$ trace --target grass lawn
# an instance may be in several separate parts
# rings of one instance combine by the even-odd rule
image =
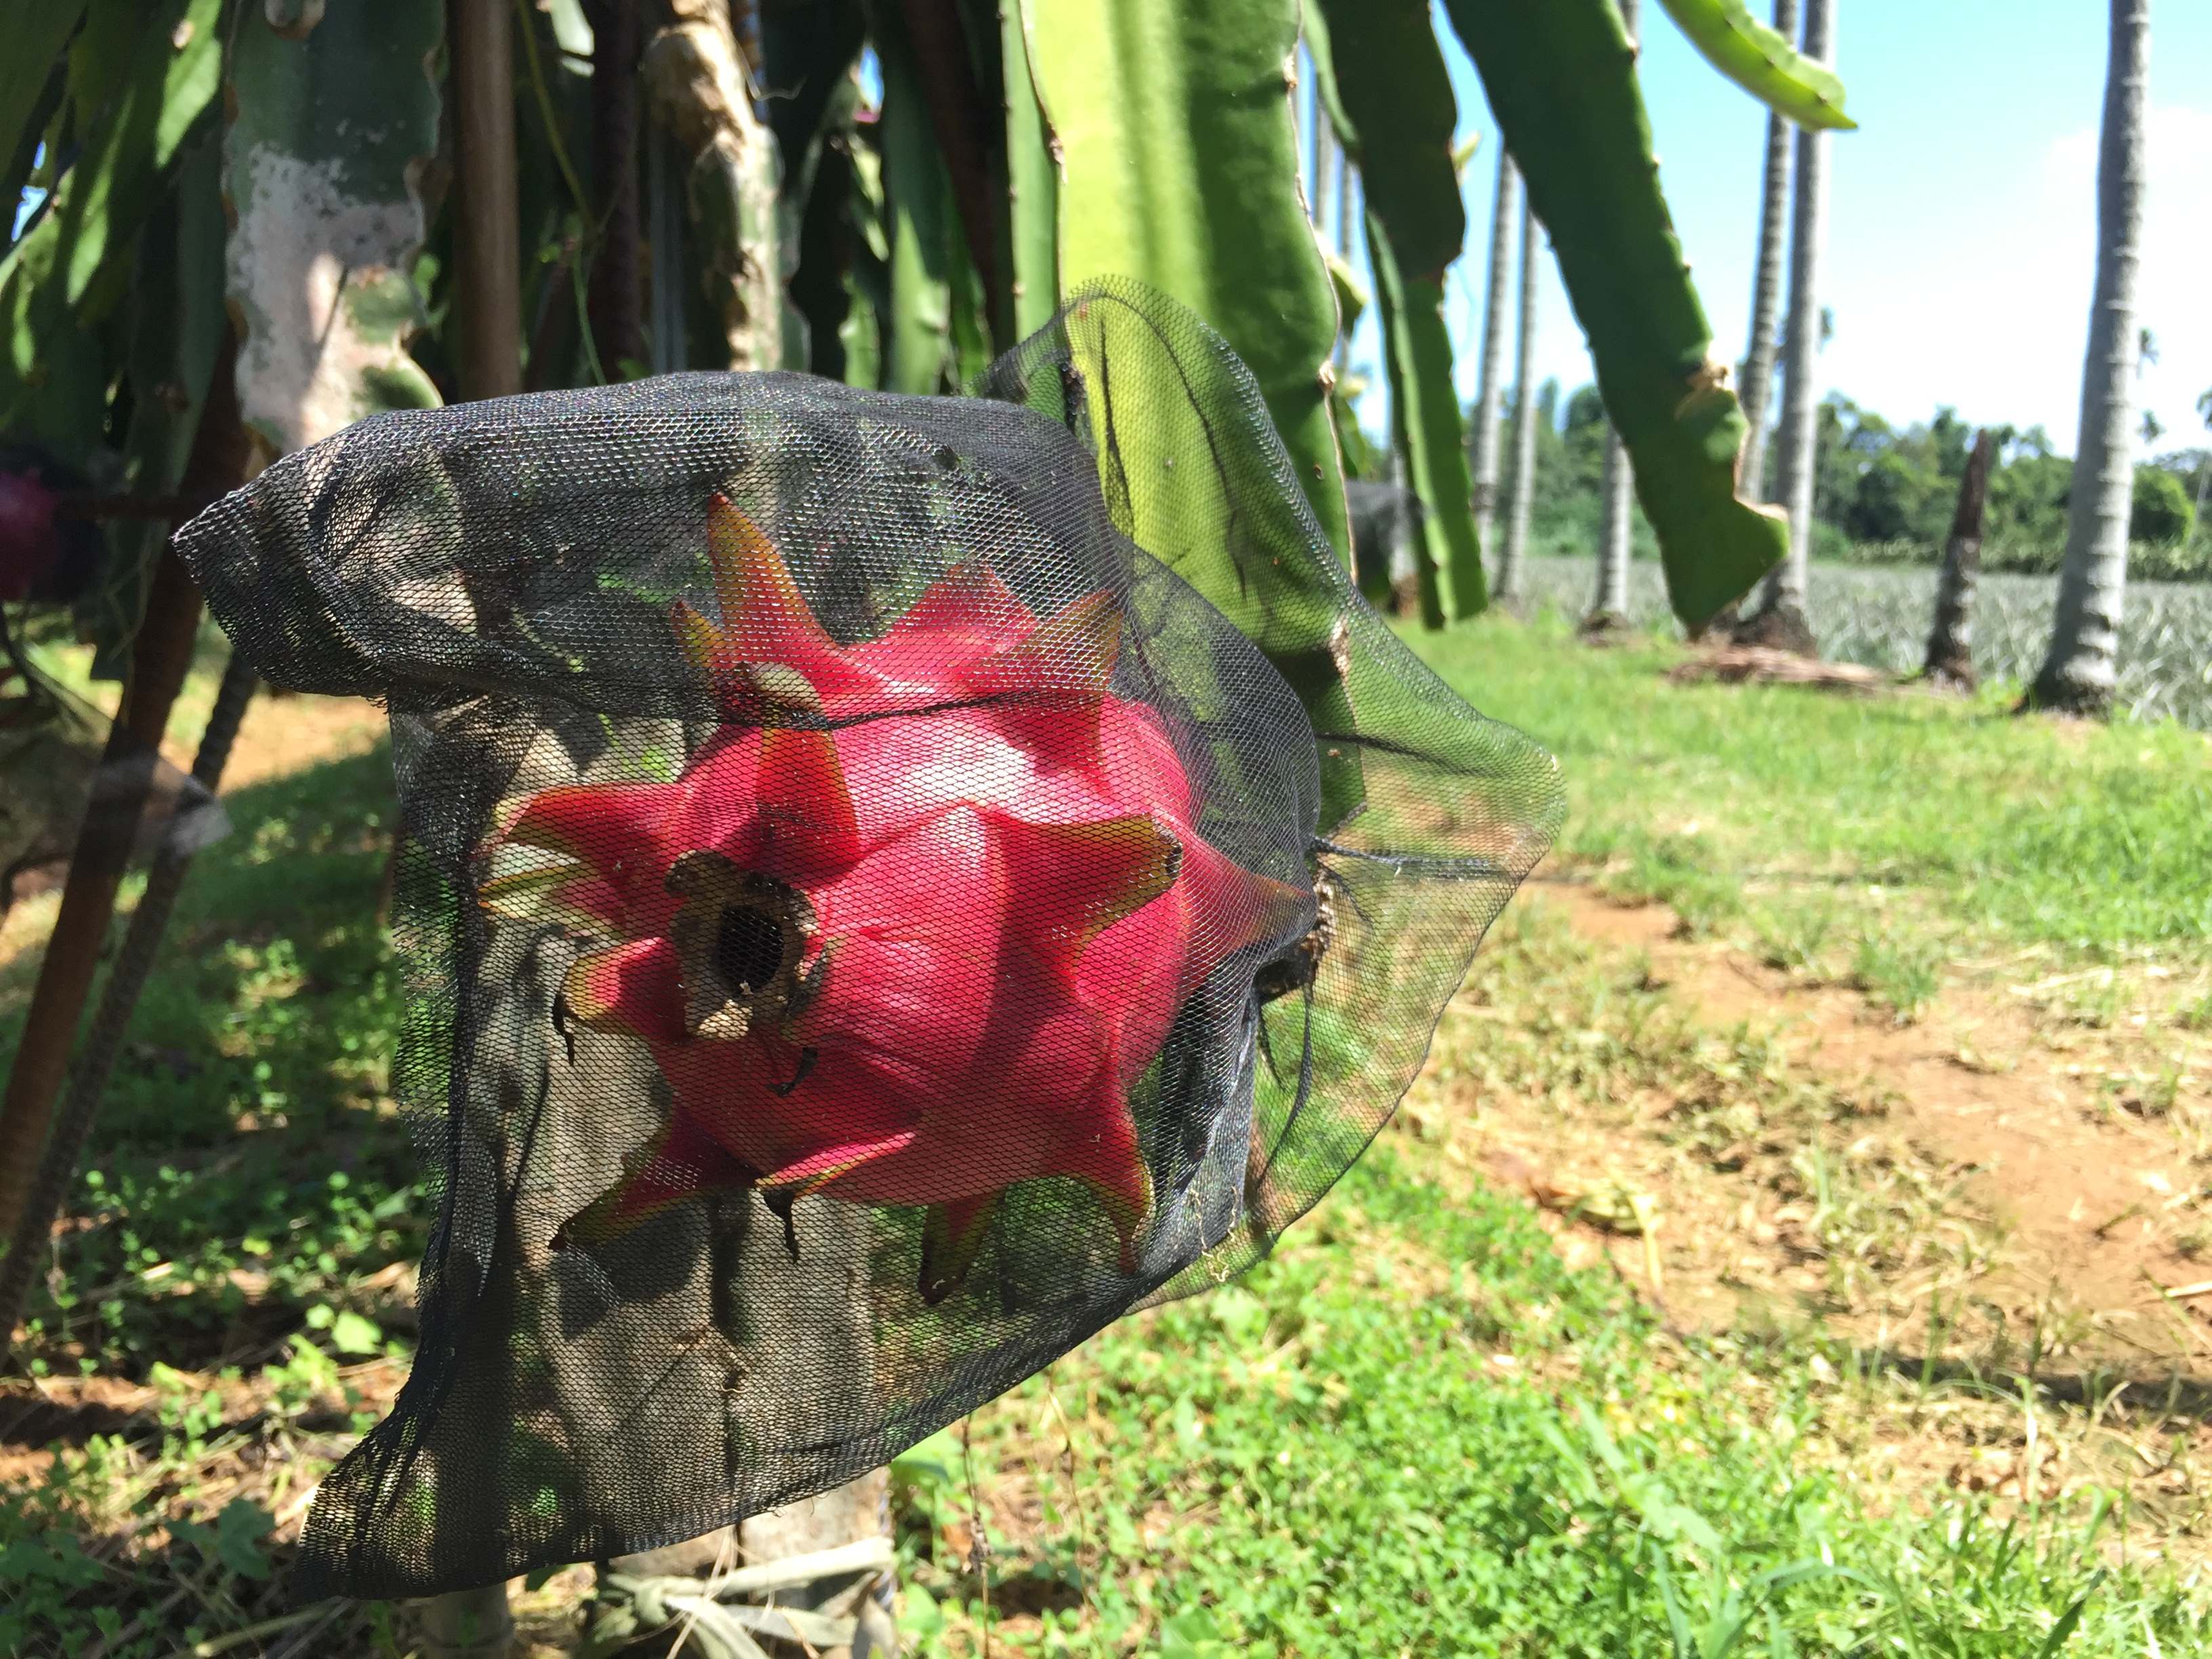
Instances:
[[[1469,1156],[1464,1133],[1511,1099],[1573,1112],[1658,1097],[1685,1141],[1739,1114],[1814,1149],[1849,1141],[1863,1102],[1747,1019],[1701,1025],[1633,954],[1591,943],[1540,894],[1516,901],[1446,1023],[1402,1122],[1265,1266],[1233,1287],[1129,1320],[901,1462],[902,1625],[923,1653],[1243,1655],[2179,1655],[2212,1650],[2198,1496],[2197,1425],[2187,1410],[2132,1416],[1894,1358],[1815,1321],[1722,1329],[1678,1320],[1577,1213],[1562,1220]],[[283,1617],[276,1589],[309,1485],[395,1387],[410,1342],[408,1261],[422,1242],[410,1160],[386,1092],[396,990],[373,914],[390,786],[381,750],[258,781],[228,798],[236,830],[195,869],[21,1348],[37,1375],[0,1386],[0,1653],[165,1655]],[[1551,622],[1483,624],[1418,643],[1449,679],[1561,754],[1573,804],[1563,852],[1620,896],[1662,899],[1698,931],[1902,1018],[1967,989],[2050,978],[2131,1042],[2187,1040],[2212,1012],[2212,749],[2180,728],[2014,721],[2000,704],[1670,684],[1662,647],[1589,652]],[[1797,1247],[1809,1273],[1854,1269],[1900,1283],[1926,1265],[1920,1209],[1862,1215],[1826,1187]],[[345,1607],[222,1648],[248,1656],[313,1630],[307,1653],[405,1653],[407,1624],[389,1610]],[[573,1579],[529,1601],[536,1651],[565,1652]],[[0,963],[0,1054],[10,1051],[31,976],[25,957]],[[2159,1486],[2090,1454],[2111,1433],[2160,1466]],[[2015,1480],[1969,1478],[1984,1450],[2012,1456]],[[2040,1478],[2050,1447],[2078,1449],[2063,1480]]]
[[[1564,763],[1571,806],[1560,853],[1615,866],[1620,886],[1671,902],[1695,924],[1803,931],[1810,916],[1831,921],[1837,950],[1905,951],[1940,945],[1945,955],[2007,944],[2109,961],[2153,953],[2203,962],[2212,951],[2212,738],[2169,722],[2104,728],[2011,715],[2015,694],[1999,685],[1971,702],[1917,694],[1869,698],[1813,694],[1790,686],[1665,685],[1659,677],[1680,651],[1660,646],[1601,654],[1569,650],[1563,626],[1553,618],[1528,628],[1484,627],[1413,639],[1435,668],[1492,715],[1523,727],[1552,747]]]

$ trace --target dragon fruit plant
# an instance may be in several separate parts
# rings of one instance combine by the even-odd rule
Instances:
[[[722,495],[708,505],[708,543],[720,624],[678,601],[677,638],[714,689],[724,722],[674,781],[570,784],[529,797],[494,840],[481,900],[495,915],[557,920],[586,939],[556,1002],[556,1020],[641,1041],[672,1089],[672,1117],[619,1182],[560,1230],[556,1245],[599,1243],[702,1191],[754,1188],[789,1222],[791,1202],[815,1193],[873,1205],[927,1206],[919,1285],[925,1301],[940,1301],[962,1282],[1005,1190],[1021,1181],[1073,1176],[1097,1194],[1128,1273],[1153,1194],[1129,1101],[1184,999],[1233,952],[1297,938],[1312,920],[1310,893],[1239,868],[1196,832],[1197,792],[1158,714],[1112,690],[1121,617],[1103,591],[1040,619],[985,565],[963,563],[941,578],[881,638],[842,647],[822,628],[769,538]]]

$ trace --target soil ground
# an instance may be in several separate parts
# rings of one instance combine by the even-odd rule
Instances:
[[[1632,953],[1648,963],[1650,978],[1692,1021],[1713,1030],[1755,1023],[1770,1028],[1786,1058],[1881,1107],[1867,1125],[1930,1172],[1946,1192],[1952,1224],[1980,1235],[1964,1267],[1939,1288],[1947,1299],[2000,1311],[2011,1332],[2042,1332],[2041,1355],[2149,1379],[2193,1370],[2212,1352],[2212,1268],[2204,1258],[2203,1170],[2181,1126],[2155,1114],[2139,1088],[2112,1108],[2103,1082],[2128,1054],[2124,1036],[2085,1030],[2049,1014],[2017,987],[1948,988],[1911,1023],[1901,1023],[1852,988],[1801,980],[1722,941],[1689,939],[1668,906],[1612,902],[1582,874],[1555,869],[1538,876],[1521,902],[1559,908],[1576,934],[1605,951]],[[1757,1148],[1731,1146],[1699,1158],[1681,1158],[1665,1131],[1668,1102],[1650,1102],[1640,1135],[1624,1142],[1609,1115],[1579,1126],[1508,1096],[1486,1102],[1464,1125],[1474,1157],[1504,1179],[1539,1190],[1579,1129],[1589,1141],[1573,1149],[1634,1174],[1656,1196],[1665,1308],[1680,1322],[1707,1329],[1739,1322],[1756,1303],[1814,1299],[1822,1282],[1789,1235],[1804,1218],[1759,1188]],[[1855,1334],[1895,1342],[1899,1312],[1929,1286],[1900,1285],[1870,1313],[1893,1322]],[[1616,1231],[1607,1237],[1625,1273],[1646,1274],[1646,1252]]]

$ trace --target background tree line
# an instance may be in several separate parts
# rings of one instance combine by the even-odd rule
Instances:
[[[1815,438],[1814,513],[1811,556],[1829,562],[1935,564],[1940,561],[1976,429],[1946,404],[1929,419],[1899,426],[1840,392],[1831,392],[1820,404]],[[1602,403],[1594,385],[1565,392],[1558,380],[1547,380],[1537,390],[1531,541],[1535,555],[1586,556],[1601,543],[1605,510],[1606,428]],[[1996,426],[1982,560],[1984,569],[2055,574],[2063,557],[2074,460],[2057,451],[2044,428]],[[2130,572],[2144,580],[2212,580],[2212,525],[2201,508],[2212,492],[2212,447],[2197,446],[2160,452],[2136,467],[2132,489]],[[1639,509],[1632,519],[1634,556],[1656,557],[1657,543]],[[1466,412],[1470,453],[1476,449],[1480,409],[1471,403]],[[1769,443],[1764,499],[1773,497],[1776,449]],[[1515,481],[1510,473],[1502,482],[1501,516],[1510,513]],[[1510,434],[1514,411],[1509,388],[1501,426]],[[1368,460],[1376,477],[1388,457],[1375,450]]]
[[[2150,0],[2112,0],[2097,182],[2095,278],[2083,360],[2077,458],[2050,466],[2049,443],[2007,428],[1968,435],[1954,412],[1900,434],[1832,395],[1820,363],[1832,319],[1822,280],[1831,137],[1850,126],[1832,73],[1838,0],[1773,1],[1771,30],[1735,0],[1711,21],[1744,61],[1796,52],[1798,84],[1811,95],[1793,134],[1778,100],[1766,134],[1749,338],[1739,369],[1707,359],[1700,383],[1741,385],[1743,434],[1728,482],[1787,539],[1753,591],[1715,607],[1674,605],[1691,634],[1813,658],[1821,654],[1817,618],[1808,616],[1808,562],[1814,552],[1881,548],[1887,559],[1931,544],[1944,496],[1952,503],[1930,664],[1966,660],[1993,494],[2004,530],[2063,531],[2062,542],[2014,534],[1993,564],[2057,570],[2049,646],[2021,707],[2097,715],[2112,707],[2128,575],[2179,575],[2201,562],[2187,544],[2204,494],[2202,458],[2172,466],[2140,459],[2164,434],[2136,399],[2136,377],[2157,349],[2136,299],[2143,220]],[[1495,550],[1486,590],[1474,568],[1455,577],[1459,590],[1515,611],[1524,607],[1523,567],[1540,532],[1540,491],[1567,508],[1570,550],[1593,553],[1596,580],[1581,631],[1599,640],[1623,627],[1632,549],[1651,538],[1635,524],[1673,490],[1622,438],[1622,390],[1599,362],[1600,386],[1561,422],[1556,386],[1541,420],[1531,366],[1538,321],[1534,275],[1547,240],[1566,272],[1570,245],[1532,190],[1516,200],[1523,140],[1502,119],[1477,395],[1472,409],[1424,398],[1425,422],[1452,426],[1450,477],[1423,459],[1440,441],[1404,416],[1410,384],[1389,349],[1388,418],[1395,454],[1385,477],[1403,489],[1370,491],[1359,514],[1361,585],[1441,627],[1437,544],[1471,515],[1474,551],[1453,555],[1455,572]],[[1642,17],[1638,0],[1614,0],[1621,31],[1634,54]],[[1506,420],[1505,338],[1510,308],[1514,317],[1513,418]],[[1662,521],[1661,547],[1671,582],[1682,555]],[[1595,348],[1601,331],[1577,309]],[[2154,550],[2132,562],[2136,541]],[[1316,191],[1316,230],[1327,224]]]

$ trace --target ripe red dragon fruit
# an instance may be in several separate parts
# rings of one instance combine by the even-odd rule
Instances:
[[[1198,835],[1196,791],[1157,713],[1111,690],[1121,615],[1103,592],[1038,619],[987,566],[962,564],[936,582],[881,638],[841,647],[819,625],[775,547],[719,495],[708,505],[708,545],[721,623],[678,603],[677,636],[714,688],[726,722],[673,781],[582,784],[547,789],[526,801],[495,843],[483,901],[495,914],[559,915],[593,941],[568,971],[556,1014],[647,1044],[674,1097],[672,1120],[617,1184],[568,1224],[560,1242],[599,1243],[702,1190],[753,1187],[780,1210],[808,1194],[927,1210],[920,1285],[933,1302],[960,1283],[1005,1189],[1024,1180],[1073,1176],[1098,1195],[1128,1272],[1152,1194],[1129,1102],[1185,997],[1231,952],[1291,927],[1312,902],[1304,891],[1241,869]]]
[[[0,601],[22,600],[43,582],[54,562],[56,497],[36,476],[25,472],[0,471]]]

